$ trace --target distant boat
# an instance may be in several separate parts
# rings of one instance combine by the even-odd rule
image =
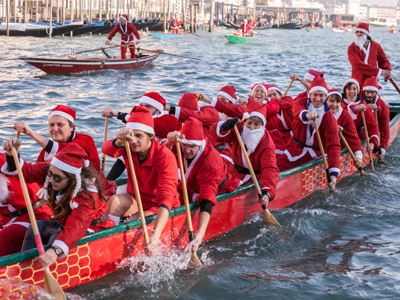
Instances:
[[[151,31],[150,33],[153,38],[158,39],[172,39],[183,38],[186,34],[183,32],[181,32],[177,34],[175,34],[167,32],[157,32]]]
[[[85,26],[82,22],[66,24],[54,23],[51,24],[51,28],[49,22],[39,22],[37,23],[9,23],[9,36],[26,36],[43,37],[47,37],[50,35],[55,36],[69,33],[73,30]],[[7,35],[7,23],[0,23],[0,35]]]
[[[340,33],[345,32],[345,29],[342,27],[334,27],[331,29],[335,32],[339,32]]]
[[[230,34],[226,36],[226,37],[229,43],[236,44],[241,44],[246,43],[250,40],[251,36],[249,36],[245,37],[234,34]]]
[[[386,27],[397,26],[397,20],[394,18],[371,18],[369,19],[369,23],[371,26],[380,27]]]

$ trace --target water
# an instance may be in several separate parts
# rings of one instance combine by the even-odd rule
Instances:
[[[124,268],[102,279],[72,290],[74,294],[90,299],[175,298],[189,299],[400,299],[400,268],[399,205],[400,179],[399,158],[400,144],[397,140],[389,151],[386,165],[379,168],[378,173],[362,177],[355,175],[341,182],[335,195],[321,190],[292,207],[275,214],[292,239],[286,241],[276,232],[263,226],[260,216],[254,216],[237,229],[203,245],[201,251],[205,266],[199,270],[185,269],[189,254],[173,253],[145,259],[148,269],[140,274],[133,270],[139,263],[140,258],[124,262]],[[213,33],[200,32],[201,37],[190,36],[178,41],[149,41],[142,44],[144,48],[163,48],[166,52],[200,58],[201,62],[179,59],[167,56],[160,57],[150,68],[137,72],[106,71],[95,75],[49,76],[15,59],[21,56],[38,56],[68,54],[68,47],[74,47],[76,51],[102,46],[106,36],[44,39],[0,37],[0,72],[1,76],[0,95],[0,136],[2,140],[15,134],[11,127],[15,121],[26,121],[32,128],[45,134],[48,111],[57,104],[69,104],[78,111],[78,130],[92,135],[100,148],[103,137],[103,121],[100,117],[102,107],[109,106],[128,112],[133,104],[131,99],[151,90],[162,92],[169,102],[176,102],[183,91],[200,91],[211,97],[225,83],[234,83],[242,97],[246,97],[252,84],[261,81],[276,83],[285,89],[290,73],[302,74],[310,67],[325,71],[329,87],[340,87],[351,73],[346,55],[347,47],[353,37],[352,33],[335,33],[331,31],[296,31],[272,30],[263,32],[247,45],[228,45],[222,36],[228,32],[220,30]],[[397,34],[391,34],[386,30],[374,29],[373,33],[383,45],[394,66],[394,74],[398,73],[399,51],[400,42]],[[22,157],[33,160],[40,148],[30,140],[23,136]],[[384,84],[384,99],[393,101],[399,98],[390,84]],[[120,123],[112,120],[109,136],[113,135]],[[294,95],[303,89],[297,82],[289,94]]]

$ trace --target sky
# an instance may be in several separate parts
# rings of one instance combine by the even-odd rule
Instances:
[[[396,6],[397,4],[397,0],[361,0],[361,4],[369,4],[373,5],[388,6]]]

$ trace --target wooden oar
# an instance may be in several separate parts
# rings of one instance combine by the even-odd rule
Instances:
[[[101,51],[107,49],[118,47],[120,45],[116,45],[112,44],[113,45],[105,46],[98,48],[86,50],[75,52],[75,55],[86,53],[98,51]]]
[[[350,147],[348,143],[341,130],[339,130],[339,135],[343,142],[345,146],[353,160],[356,166],[360,173],[360,175],[365,175],[365,173],[362,168],[362,167],[357,165],[357,159],[354,153]]]
[[[259,197],[261,198],[262,196],[262,192],[257,179],[252,165],[248,154],[242,139],[239,131],[236,125],[235,124],[234,129],[235,133],[240,146],[247,163],[249,171]],[[264,224],[269,225],[275,225],[281,227],[281,226],[277,220],[265,205],[262,205],[263,213],[263,218]]]
[[[286,97],[294,81],[295,80],[290,80],[289,84],[284,93],[282,97]]]
[[[36,220],[36,219],[26,184],[19,161],[17,150],[13,146],[12,150],[12,154],[18,173],[18,175],[25,202],[35,239],[39,255],[43,255],[45,252]],[[63,290],[57,281],[51,273],[48,267],[44,267],[44,286],[47,291],[57,300],[66,300]]]
[[[162,52],[158,50],[159,51],[155,50],[145,49],[141,47],[140,48],[140,49],[148,52],[158,53],[159,54],[171,56],[183,58],[192,60],[201,61],[200,59],[186,56],[174,54],[164,52],[164,51]]]
[[[321,153],[321,157],[322,157],[325,170],[325,172],[328,184],[330,189],[333,190],[330,184],[332,181],[332,180],[329,173],[329,166],[327,158],[325,154],[325,152],[324,148],[317,123],[315,119],[314,118],[313,123],[314,129],[317,137],[319,148]]]
[[[125,149],[127,153],[129,168],[131,175],[132,184],[134,189],[135,197],[135,201],[136,199],[142,226],[146,247],[149,243],[149,239],[145,217],[141,199],[141,197],[138,185],[135,171],[133,163],[132,156],[129,143],[127,140],[125,143]]]
[[[108,131],[108,120],[109,116],[105,117],[104,126],[104,145],[107,141]],[[103,152],[102,157],[101,170],[103,174],[105,170],[106,155]]]
[[[190,208],[188,194],[186,181],[184,168],[181,151],[180,147],[180,143],[178,140],[176,143],[177,153],[179,165],[181,176],[182,189],[183,195],[184,204],[186,212],[186,216],[188,228],[188,232],[189,240],[190,242],[194,240],[195,238],[192,221]],[[201,261],[198,256],[196,251],[192,250],[191,260],[192,264],[196,267],[200,267],[203,265]]]
[[[368,130],[366,122],[365,115],[364,111],[361,111],[362,119],[363,124],[366,136],[367,144],[367,150],[369,157],[371,165],[372,171],[375,172],[374,163],[372,155],[372,153],[368,150],[370,142],[369,141],[369,137]]]
[[[400,95],[400,88],[396,81],[392,78],[389,80],[395,88]]]

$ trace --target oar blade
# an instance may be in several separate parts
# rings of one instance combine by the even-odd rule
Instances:
[[[56,279],[54,277],[51,273],[49,269],[50,268],[45,268],[44,271],[44,286],[45,290],[49,292],[56,300],[66,300],[66,297],[63,290]]]
[[[264,209],[263,207],[263,221],[265,225],[269,225],[280,226],[279,222],[276,219],[268,209]]]
[[[198,256],[196,251],[192,251],[190,264],[196,268],[199,268],[203,266],[203,264]]]

